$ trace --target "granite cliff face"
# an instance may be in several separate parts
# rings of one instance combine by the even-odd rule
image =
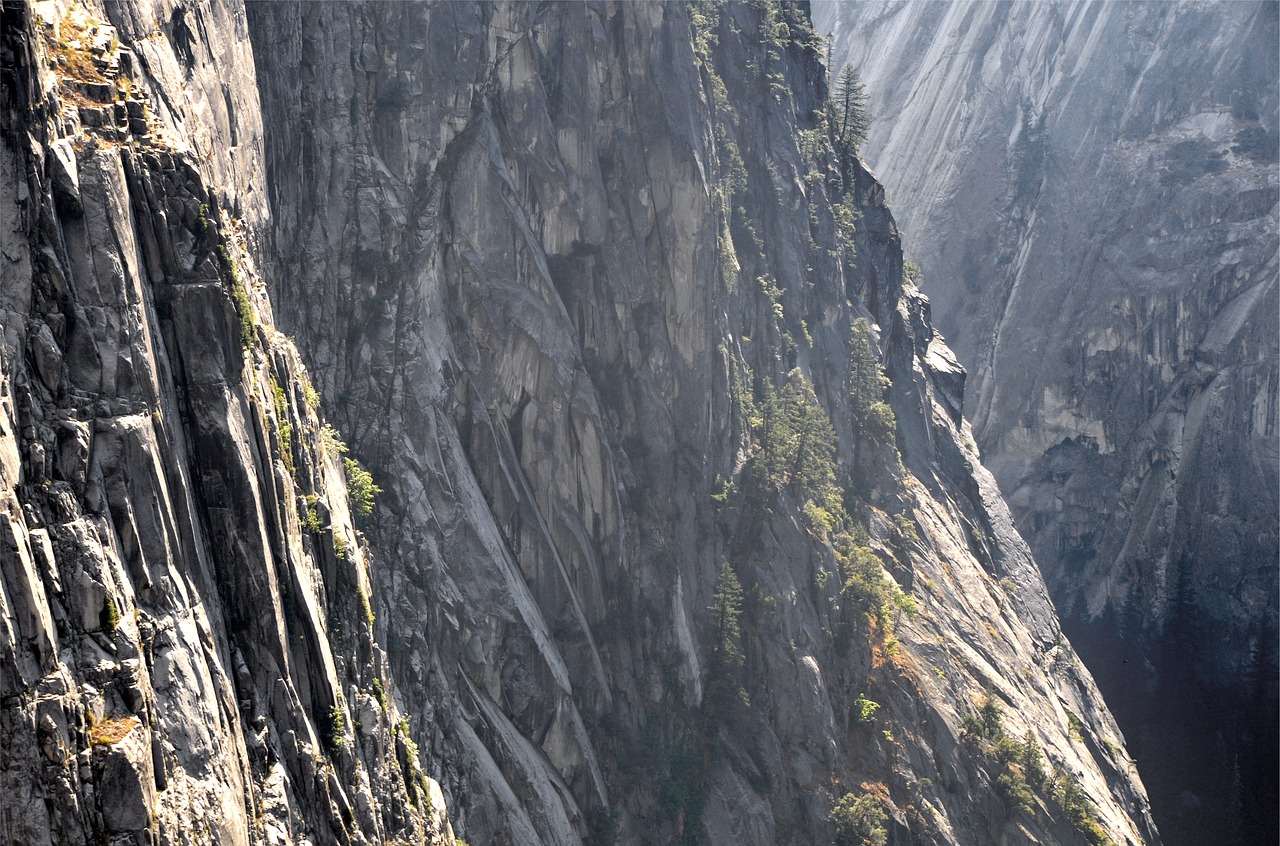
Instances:
[[[1172,843],[1269,842],[1277,838],[1277,359],[1277,7],[1272,3],[868,3],[817,7],[818,30],[835,33],[835,63],[851,62],[862,71],[876,119],[863,151],[895,198],[907,253],[920,264],[939,326],[971,374],[965,408],[984,458],[1005,493],[1074,639],[1121,721],[1152,794],[1162,831]]]
[[[354,526],[336,441],[322,437],[318,403],[296,349],[277,330],[255,266],[254,233],[266,222],[260,116],[243,8],[108,4],[103,7],[5,4],[3,27],[3,137],[0,186],[3,255],[0,450],[2,484],[0,626],[0,837],[12,844],[143,843],[452,842],[439,787],[422,773],[410,733],[399,729],[394,684],[367,605],[377,561]]]
[[[3,30],[0,453],[5,509],[0,627],[0,833],[16,843],[451,843],[455,831],[474,844],[809,843],[833,839],[832,806],[849,795],[844,825],[917,843],[1157,843],[1142,786],[1095,685],[1063,636],[1041,579],[959,417],[965,375],[931,327],[928,301],[903,279],[901,248],[881,187],[855,158],[837,161],[822,119],[826,77],[805,7],[773,4],[156,4],[5,4]],[[871,374],[881,431],[855,424],[856,373]],[[343,459],[342,437],[382,488],[366,518],[367,480]]]

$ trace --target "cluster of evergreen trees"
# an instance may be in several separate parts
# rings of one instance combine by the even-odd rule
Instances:
[[[889,383],[880,364],[868,321],[859,318],[853,326],[848,409],[854,424],[856,446],[852,462],[843,467],[837,459],[837,440],[829,417],[802,371],[794,368],[780,387],[765,379],[754,392],[743,387],[740,407],[755,443],[743,468],[737,485],[727,482],[716,498],[722,508],[733,508],[739,532],[756,532],[780,496],[802,503],[802,513],[809,532],[833,551],[840,579],[842,603],[855,621],[859,613],[881,618],[886,634],[894,612],[912,605],[886,576],[880,557],[871,547],[867,529],[850,514],[855,508],[853,476],[859,472],[858,448],[864,443],[882,445],[892,444],[897,423],[884,395]],[[743,694],[736,678],[743,663],[742,634],[742,584],[733,567],[727,562],[721,568],[713,601],[709,609],[712,626],[711,652],[708,670],[708,694],[715,708],[722,710]]]

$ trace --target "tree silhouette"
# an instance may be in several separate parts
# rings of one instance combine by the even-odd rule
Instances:
[[[870,125],[870,118],[865,91],[859,72],[850,65],[846,65],[841,72],[829,104],[829,113],[833,145],[846,192],[850,186],[851,165],[861,145],[865,142]]]
[[[740,621],[742,613],[742,591],[741,584],[731,565],[726,561],[720,570],[712,603],[709,609],[713,630],[712,646],[708,670],[708,691],[709,705],[716,713],[725,708],[742,692],[735,676],[744,663]]]

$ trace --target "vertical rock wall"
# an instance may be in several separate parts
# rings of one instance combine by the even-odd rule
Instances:
[[[1277,248],[1277,10],[1273,3],[866,3],[818,7],[819,30],[835,32],[834,56],[861,69],[875,118],[864,152],[895,197],[907,251],[921,266],[940,327],[972,375],[965,412],[1078,644],[1126,729],[1170,841],[1187,844],[1276,840],[1278,501]]]
[[[1041,580],[958,416],[965,375],[931,327],[928,301],[903,279],[901,248],[881,187],[855,158],[837,162],[823,120],[826,76],[804,4],[151,3],[5,5],[3,37],[3,339],[0,446],[7,523],[0,523],[0,779],[0,833],[20,843],[450,843],[455,831],[474,844],[829,842],[837,803],[865,811],[863,836],[927,843],[1156,843],[1143,788],[1096,687],[1063,636]],[[856,426],[849,366],[858,349],[873,378],[883,430]],[[363,462],[381,488],[370,515],[359,515],[364,484],[343,458]]]
[[[335,441],[321,437],[321,414],[293,344],[272,326],[271,306],[258,277],[251,234],[265,221],[259,112],[243,9],[233,6],[40,4],[4,6],[0,204],[3,208],[0,375],[0,728],[0,833],[7,843],[246,843],[452,842],[439,790],[420,773],[413,743],[386,691],[393,687],[372,616],[365,613],[375,561],[353,524]]]
[[[460,828],[475,842],[812,842],[833,836],[825,816],[845,792],[879,794],[897,835],[951,843],[1081,838],[1051,800],[1024,815],[990,788],[998,773],[962,741],[961,721],[993,692],[1020,738],[1029,729],[1057,767],[1079,774],[1114,840],[1153,838],[1140,790],[1093,687],[1058,631],[1052,609],[999,499],[956,427],[962,373],[929,328],[927,301],[904,287],[896,231],[874,179],[853,166],[847,207],[858,221],[842,250],[828,192],[843,191],[819,127],[826,79],[802,6],[581,4],[373,5],[252,6],[273,206],[271,292],[335,413],[386,489],[371,538],[393,567],[380,570],[393,669],[408,709],[438,727],[430,752]],[[842,470],[859,480],[870,546],[923,608],[890,638],[844,602],[831,545],[802,517],[806,497],[790,488],[754,512],[742,505],[746,466],[764,449],[743,399],[784,385],[795,367],[835,429]],[[851,321],[862,315],[880,327],[903,450],[865,447],[856,463],[847,387]],[[728,561],[744,585],[742,700],[709,714],[716,577]],[[883,707],[867,725],[849,717],[860,693]],[[919,526],[918,545],[896,530],[898,524]],[[1073,740],[1070,713],[1091,726]]]

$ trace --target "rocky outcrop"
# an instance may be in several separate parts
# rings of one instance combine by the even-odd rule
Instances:
[[[377,564],[352,523],[339,455],[323,437],[315,398],[293,345],[272,326],[271,305],[261,290],[248,234],[262,222],[260,124],[243,9],[50,4],[4,6],[0,168],[3,345],[0,355],[0,690],[0,829],[9,843],[143,843],[452,842],[452,834],[413,758],[411,734],[402,726],[380,637],[360,604]],[[193,30],[204,42],[198,59],[189,49]]]
[[[1144,791],[1096,687],[1062,634],[1041,579],[958,415],[965,375],[931,327],[928,300],[904,280],[900,244],[880,186],[855,158],[837,156],[823,118],[826,73],[802,4],[174,4],[5,7],[3,381],[0,457],[7,499],[0,642],[3,830],[23,842],[450,842],[454,830],[475,844],[815,843],[843,833],[924,843],[1156,843]],[[343,459],[340,432],[381,488],[366,518],[370,480]]]
[[[919,262],[940,326],[971,373],[966,408],[975,436],[1044,572],[1068,627],[1128,734],[1169,842],[1271,842],[1277,835],[1277,415],[1277,13],[1271,3],[867,4],[817,6],[819,31],[834,31],[836,63],[851,62],[863,73],[875,119],[863,151],[894,195],[907,251]]]

